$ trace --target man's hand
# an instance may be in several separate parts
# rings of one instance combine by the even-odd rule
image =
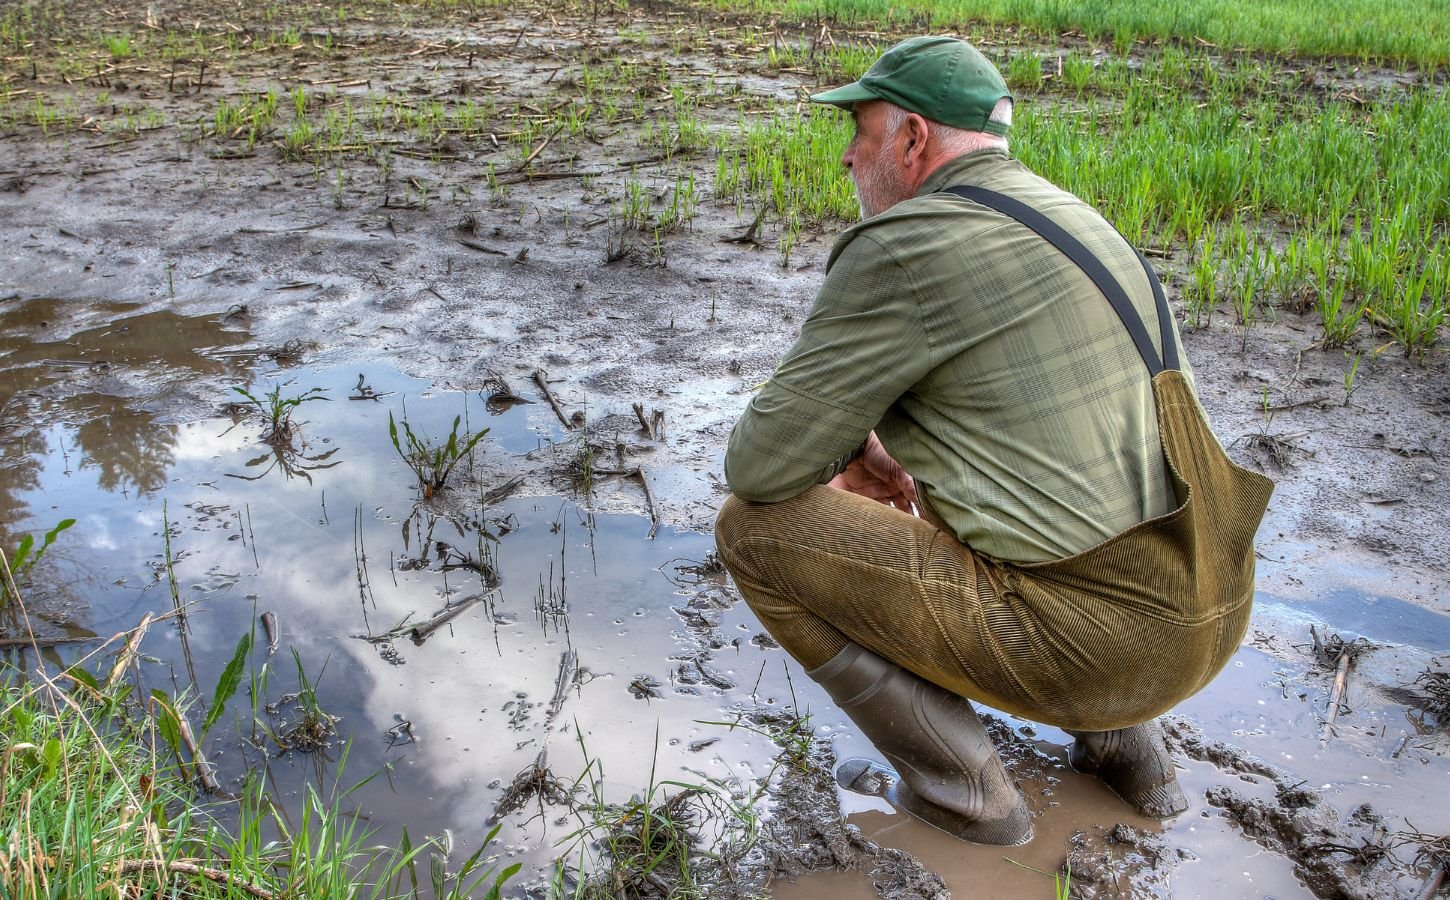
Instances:
[[[849,464],[846,469],[829,482],[830,486],[864,496],[909,513],[913,514],[917,496],[913,480],[897,462],[888,454],[873,431],[867,437],[863,453]]]

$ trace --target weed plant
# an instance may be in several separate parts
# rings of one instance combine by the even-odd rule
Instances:
[[[402,438],[392,414],[389,414],[389,434],[396,451],[415,475],[426,500],[443,489],[454,468],[465,457],[470,455],[476,446],[490,430],[485,428],[470,435],[466,429],[460,438],[459,429],[463,417],[456,415],[447,439],[437,444],[425,434],[420,436],[413,431],[407,419],[405,410],[402,424]]]
[[[66,518],[57,523],[55,527],[45,533],[39,546],[35,545],[34,539],[29,533],[22,536],[13,552],[7,558],[0,553],[0,565],[4,566],[0,574],[0,608],[7,607],[20,596],[19,585],[55,542],[59,534],[75,524],[75,518]]]
[[[758,837],[758,820],[749,798],[739,798],[722,784],[708,782],[699,784],[657,779],[656,770],[658,733],[646,788],[622,804],[607,800],[602,762],[590,756],[581,736],[579,741],[586,765],[574,788],[584,788],[585,799],[573,811],[581,826],[560,842],[569,846],[561,858],[561,868],[553,886],[552,896],[572,900],[608,900],[620,896],[665,895],[675,897],[701,897],[709,878],[700,871],[703,865],[719,867],[745,854]],[[577,871],[588,873],[566,888],[563,861],[578,852]]]
[[[233,387],[234,391],[243,397],[251,407],[262,415],[264,423],[263,441],[275,447],[291,447],[296,436],[296,427],[291,418],[296,409],[306,402],[330,399],[322,395],[326,389],[314,388],[295,396],[282,396],[282,385],[277,384],[260,399],[242,387]]]

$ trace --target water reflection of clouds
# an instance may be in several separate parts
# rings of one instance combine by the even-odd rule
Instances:
[[[686,601],[656,568],[672,558],[705,556],[708,537],[663,531],[655,542],[644,540],[649,524],[638,517],[600,517],[592,534],[582,511],[558,499],[509,501],[489,515],[514,514],[518,527],[496,545],[503,584],[492,605],[478,604],[420,645],[398,638],[389,655],[352,635],[383,632],[407,618],[415,624],[482,586],[466,568],[441,573],[433,540],[475,555],[480,551],[471,525],[414,513],[416,486],[387,439],[387,416],[406,400],[410,421],[437,436],[474,396],[436,392],[422,398],[420,384],[379,366],[362,372],[374,389],[397,391],[383,403],[336,401],[307,405],[302,437],[313,447],[339,448],[340,465],[301,479],[228,480],[259,448],[255,426],[212,420],[172,429],[169,461],[154,495],[108,490],[99,470],[69,471],[52,455],[45,460],[46,503],[86,511],[82,539],[97,575],[94,614],[109,631],[133,625],[144,611],[166,612],[172,604],[161,571],[161,506],[165,501],[183,601],[195,603],[186,623],[199,693],[208,697],[236,642],[266,610],[278,615],[281,653],[271,658],[270,702],[297,686],[290,650],[297,650],[326,710],[342,717],[339,730],[354,741],[349,764],[354,781],[396,762],[390,779],[377,779],[355,796],[375,825],[431,832],[450,826],[465,844],[479,839],[500,787],[545,748],[560,774],[571,779],[585,767],[574,728],[581,730],[586,752],[605,761],[609,786],[619,800],[643,787],[657,749],[663,774],[680,778],[684,764],[721,776],[769,755],[768,743],[728,761],[687,753],[687,741],[720,730],[696,721],[721,719],[719,692],[680,693],[671,682],[671,658],[693,648],[671,606]],[[529,408],[473,419],[495,429],[480,447],[482,461],[536,441]],[[714,665],[747,691],[764,659],[780,660],[748,643],[749,630],[737,628],[742,649],[722,649]],[[570,692],[557,719],[547,717],[562,653],[572,647],[589,676]],[[534,597],[562,588],[571,608],[568,632],[545,628],[536,620]],[[169,623],[153,626],[145,651],[187,672],[178,630]],[[295,375],[299,390],[321,385],[340,398],[357,382],[358,368]],[[648,703],[632,698],[626,687],[640,673],[662,682],[663,698]],[[384,736],[402,717],[412,722],[417,741],[390,747]],[[508,839],[540,846],[540,863],[552,854],[536,824]],[[311,769],[306,759],[274,761],[275,771],[299,779]],[[359,585],[359,537],[371,590]],[[402,562],[427,556],[427,565],[405,571]]]
[[[78,518],[73,534],[81,539],[89,549],[103,551],[114,551],[120,546],[112,534],[110,520],[105,517],[91,513],[87,513]]]
[[[249,425],[235,424],[225,420],[209,420],[199,423],[191,423],[181,426],[173,452],[174,462],[187,463],[219,460],[231,454],[237,446],[239,437],[249,435]]]

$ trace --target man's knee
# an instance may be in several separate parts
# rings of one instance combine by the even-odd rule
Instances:
[[[732,494],[726,499],[717,516],[715,534],[717,547],[723,555],[731,552],[739,540],[748,504],[738,499]]]
[[[775,520],[780,504],[765,504],[742,500],[731,494],[722,506],[716,520],[715,537],[721,561],[738,581],[745,575],[757,574],[760,567],[759,539],[772,532],[780,524]]]

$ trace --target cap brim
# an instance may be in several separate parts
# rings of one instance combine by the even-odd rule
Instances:
[[[835,89],[810,96],[813,102],[833,105],[844,108],[851,108],[855,103],[879,99],[878,95],[866,88],[858,81]]]

